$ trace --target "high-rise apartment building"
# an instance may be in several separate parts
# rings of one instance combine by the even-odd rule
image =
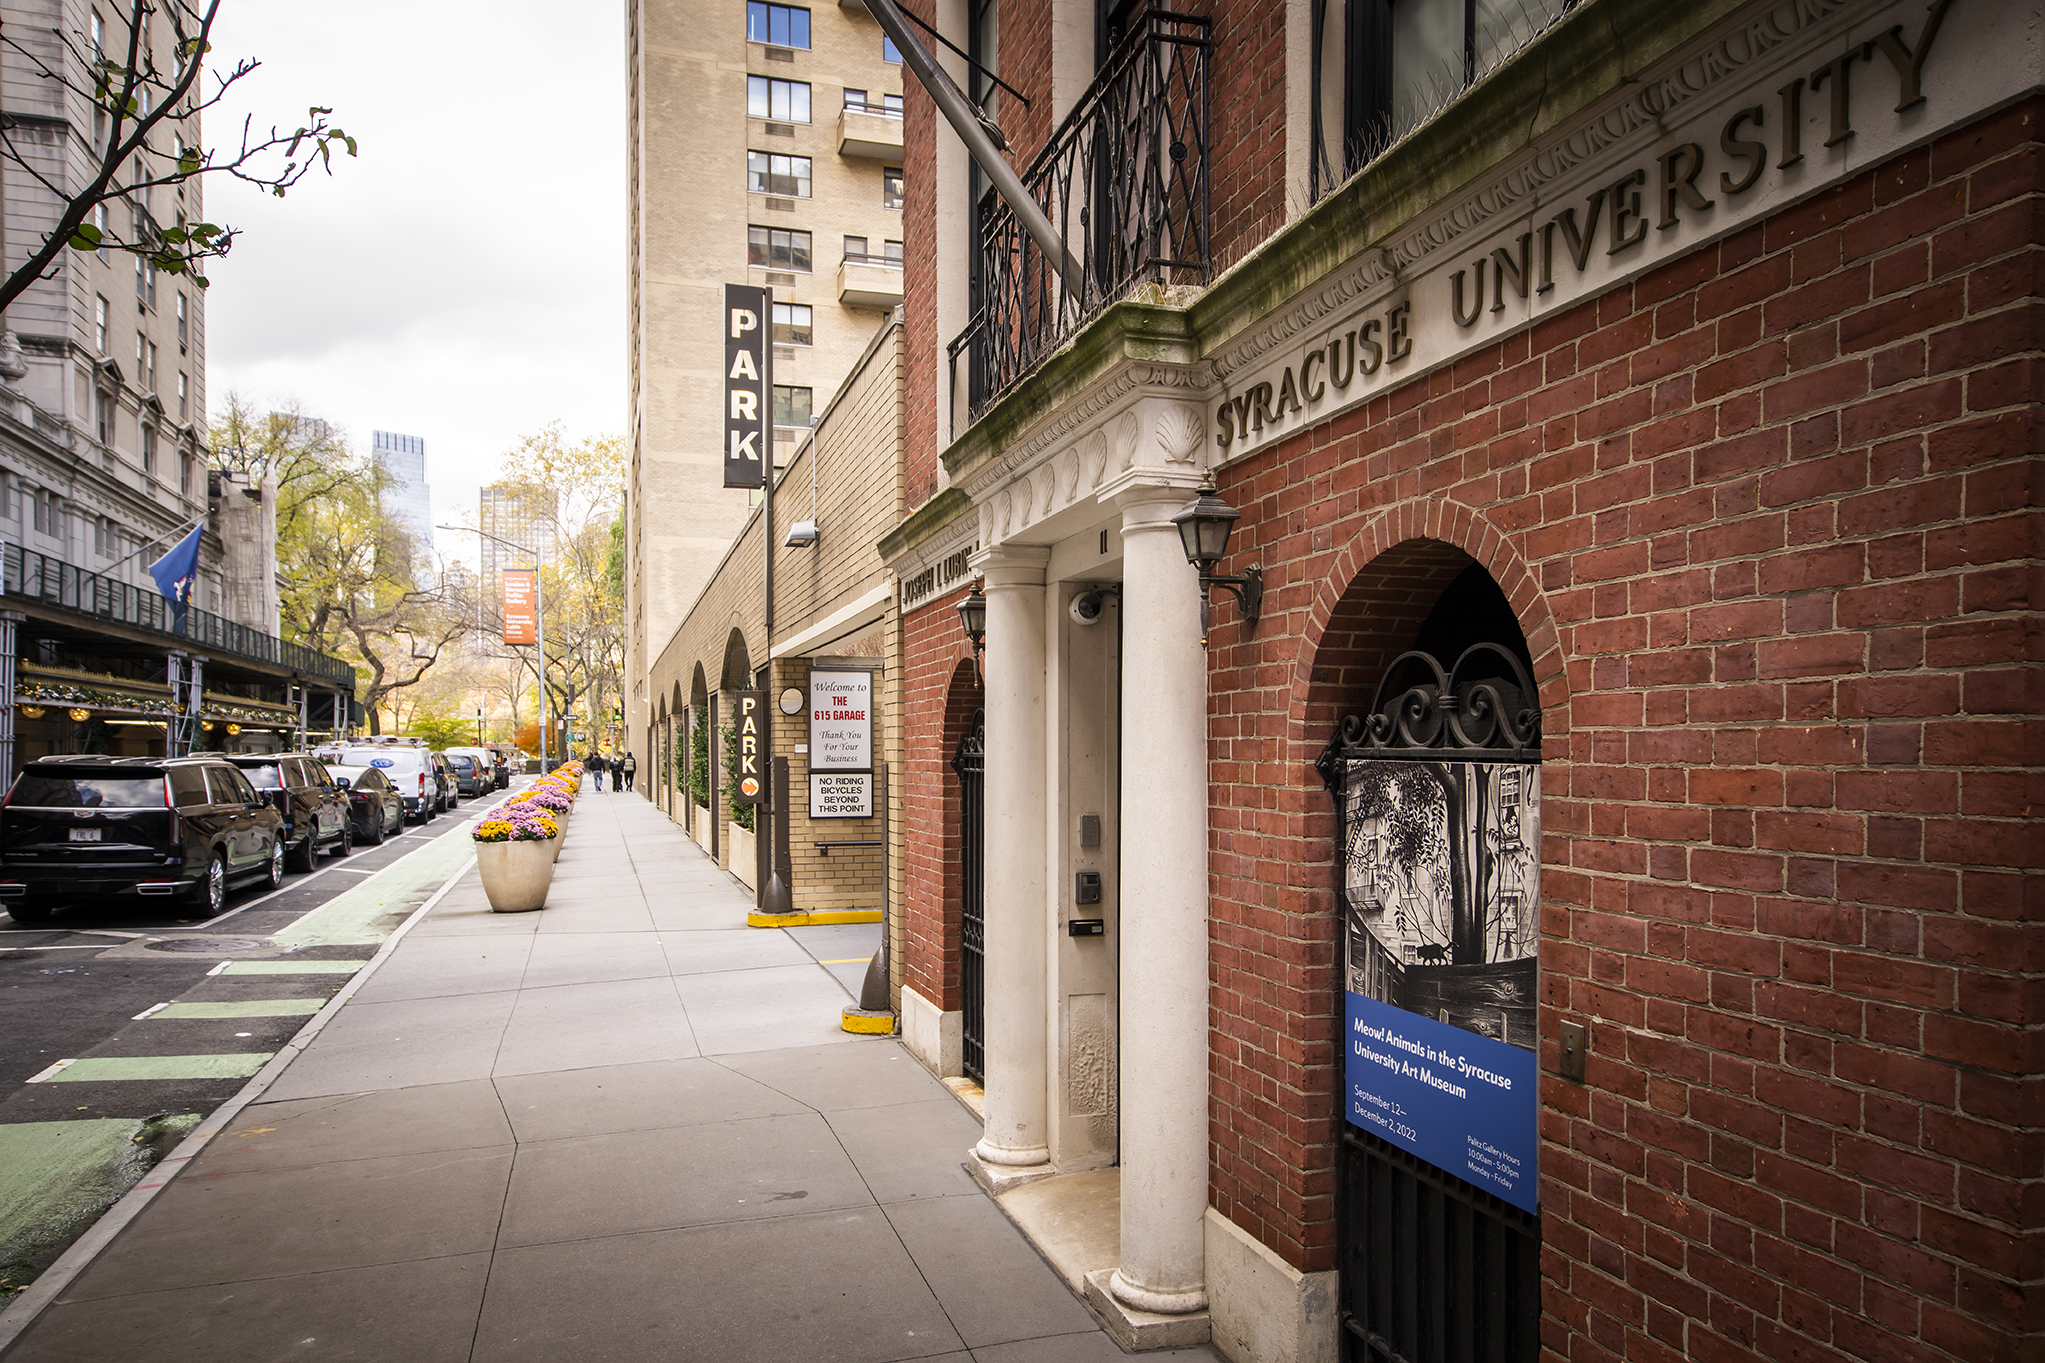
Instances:
[[[372,432],[372,455],[376,464],[389,478],[382,494],[382,504],[387,516],[410,535],[414,560],[430,557],[433,540],[433,521],[430,486],[426,480],[426,446],[423,437],[380,430]]]
[[[720,286],[747,283],[772,290],[775,462],[783,464],[902,297],[902,74],[897,53],[863,5],[820,4],[813,7],[735,0],[632,0],[628,7],[630,234],[630,468],[627,503],[627,705],[643,704],[646,667],[704,587],[758,494],[722,488]]]
[[[497,600],[500,573],[503,568],[530,567],[552,558],[559,499],[552,489],[528,483],[500,483],[483,487],[479,494],[479,509],[481,582],[485,602]]]
[[[0,618],[0,781],[22,762],[53,751],[162,752],[166,742],[272,746],[307,717],[316,729],[345,728],[355,673],[347,662],[279,641],[273,486],[249,474],[236,451],[207,448],[205,291],[112,244],[152,242],[174,226],[205,219],[202,178],[162,184],[180,149],[204,145],[199,113],[174,111],[120,167],[121,192],[94,205],[87,220],[111,245],[98,251],[64,250],[0,317],[0,565],[9,608]],[[42,244],[72,200],[100,177],[130,42],[126,24],[134,8],[75,0],[7,0],[0,4],[0,79],[8,128],[0,168],[6,262],[11,269]],[[153,107],[180,66],[177,22],[154,6],[140,36],[138,107]],[[202,526],[196,581],[183,616],[170,609],[148,567],[196,526]],[[113,62],[114,96],[95,98],[91,61]]]

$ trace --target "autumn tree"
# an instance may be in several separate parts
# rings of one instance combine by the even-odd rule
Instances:
[[[9,16],[0,39],[22,62],[25,86],[38,92],[59,121],[79,129],[83,157],[52,156],[45,150],[44,119],[30,116],[11,97],[8,117],[0,122],[0,157],[58,205],[51,226],[0,282],[1,311],[39,279],[52,274],[64,250],[117,251],[140,257],[165,274],[188,277],[203,289],[207,262],[227,254],[239,233],[231,225],[193,220],[158,221],[150,211],[152,189],[177,187],[209,175],[228,175],[282,197],[316,168],[331,173],[334,154],[357,155],[357,141],[330,122],[330,108],[309,107],[305,122],[287,132],[274,125],[264,132],[245,119],[237,143],[208,148],[199,137],[202,115],[260,66],[246,58],[222,69],[208,64],[220,0],[130,0],[88,9],[88,31],[37,27]]]

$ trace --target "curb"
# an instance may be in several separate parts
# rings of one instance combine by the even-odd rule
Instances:
[[[4,1354],[46,1307],[138,1216],[156,1194],[246,1108],[264,1093],[373,974],[418,921],[432,911],[476,862],[472,854],[387,938],[360,971],[276,1053],[238,1093],[202,1121],[197,1128],[129,1190],[0,1314],[0,1354]]]
[[[882,921],[881,910],[816,911],[801,911],[782,914],[755,912],[748,913],[748,925],[757,928],[779,928],[815,925],[878,923]]]

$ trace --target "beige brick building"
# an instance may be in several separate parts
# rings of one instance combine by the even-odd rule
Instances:
[[[808,7],[729,0],[630,0],[628,18],[630,472],[627,505],[627,722],[637,741],[648,732],[658,697],[647,672],[701,593],[759,495],[722,487],[718,314],[725,283],[770,287],[775,301],[776,464],[786,468],[814,415],[822,410],[901,297],[901,68],[862,5]]]

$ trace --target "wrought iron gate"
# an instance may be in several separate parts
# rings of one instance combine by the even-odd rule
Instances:
[[[958,832],[960,852],[962,1044],[964,1074],[977,1083],[984,1083],[984,846],[983,837],[984,711],[975,712],[950,764],[960,782],[960,823]]]
[[[1534,688],[1516,654],[1492,643],[1466,649],[1449,670],[1427,653],[1407,652],[1392,662],[1366,715],[1345,718],[1315,765],[1337,803],[1337,894],[1346,949],[1338,1010],[1345,1039],[1337,1198],[1342,1356],[1346,1363],[1523,1363],[1539,1356],[1541,1222],[1535,1207],[1534,1061],[1539,899],[1539,710]]]

